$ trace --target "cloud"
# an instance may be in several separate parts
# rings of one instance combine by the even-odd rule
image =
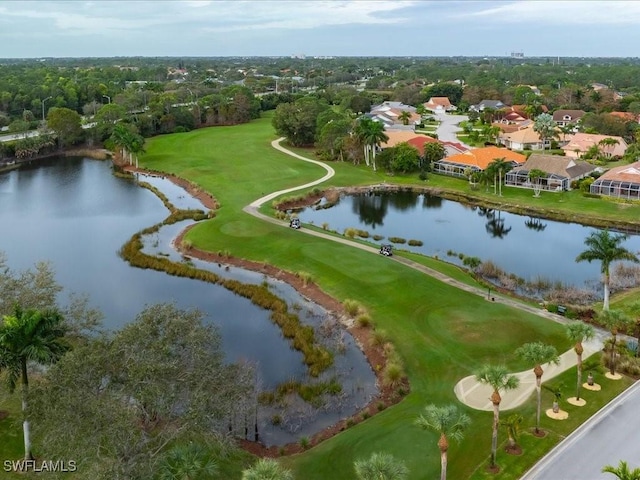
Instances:
[[[477,18],[495,19],[505,25],[512,22],[525,23],[532,23],[532,27],[536,26],[533,22],[541,22],[538,26],[549,25],[591,25],[595,28],[602,25],[635,24],[640,23],[640,2],[630,1],[609,1],[605,2],[585,1],[535,1],[523,0],[508,2],[480,2],[474,11],[464,11],[454,14],[454,18]],[[468,7],[473,5],[470,1]]]

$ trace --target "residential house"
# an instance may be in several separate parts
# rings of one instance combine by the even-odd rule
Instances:
[[[590,193],[595,194],[611,196],[619,198],[640,200],[640,161],[634,163],[613,168],[606,172],[593,183],[590,187]]]
[[[460,151],[464,151],[464,147],[459,144],[445,145],[445,143],[452,143],[450,142],[442,142],[432,137],[408,131],[396,130],[390,129],[392,130],[385,130],[388,140],[380,145],[381,150],[382,149],[394,147],[401,143],[405,142],[411,145],[417,149],[421,157],[424,156],[424,148],[427,143],[438,143],[443,144],[446,152],[450,148],[455,148],[455,153],[460,153]]]
[[[633,122],[640,123],[640,114],[635,114],[631,112],[612,111],[608,114],[619,119],[623,121],[624,122]]]
[[[569,125],[576,125],[579,121],[586,113],[582,110],[567,110],[561,109],[553,112],[553,119],[559,127],[563,127]]]
[[[433,168],[434,172],[452,176],[465,177],[464,171],[469,168],[473,171],[484,171],[490,163],[497,159],[503,158],[508,162],[515,166],[524,164],[526,160],[526,156],[504,148],[492,146],[482,148],[472,149],[460,154],[452,155],[433,163]]]
[[[508,133],[506,132],[501,133],[498,137],[498,142],[511,150],[541,150],[545,148],[550,148],[551,139],[545,139],[543,142],[538,133],[534,130],[533,123],[529,122],[527,126]]]
[[[565,151],[565,156],[573,158],[581,158],[592,146],[597,145],[602,155],[609,158],[614,157],[622,157],[626,151],[628,145],[622,137],[616,136],[581,133],[577,133],[568,138],[568,143],[561,148]],[[601,142],[605,139],[613,139],[617,141],[616,145],[603,145]]]
[[[489,108],[494,110],[498,110],[509,107],[500,100],[483,100],[476,105],[472,105],[468,108],[477,112],[481,112]]]
[[[428,102],[424,103],[423,105],[425,109],[434,113],[442,113],[451,111],[456,110],[456,107],[450,103],[449,97],[431,97]]]
[[[579,161],[565,156],[533,153],[523,165],[513,169],[506,174],[505,181],[505,185],[524,188],[539,188],[543,190],[558,191],[569,190],[573,181],[578,180],[587,176],[596,168],[592,165],[583,161]],[[529,174],[532,170],[539,170],[545,172],[546,177],[542,178],[535,182],[530,181]]]
[[[415,126],[421,122],[421,116],[416,113],[416,108],[411,106],[405,105],[400,102],[385,102],[372,108],[370,112],[365,115],[374,120],[383,123],[387,129],[411,130],[415,130]],[[402,120],[403,112],[408,112],[409,116],[407,120]]]

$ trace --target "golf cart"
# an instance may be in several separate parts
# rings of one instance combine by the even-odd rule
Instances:
[[[290,221],[290,227],[296,229],[300,229],[301,227],[301,223],[299,218],[292,218]]]
[[[379,253],[385,256],[392,256],[393,252],[392,251],[392,245],[388,244],[382,244],[380,248],[380,252]]]

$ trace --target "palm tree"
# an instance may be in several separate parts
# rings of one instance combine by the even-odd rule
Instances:
[[[603,473],[610,473],[616,476],[620,480],[640,480],[640,468],[635,468],[634,470],[630,470],[627,462],[620,460],[618,467],[614,467],[610,465],[605,466],[602,470]]]
[[[520,426],[523,420],[522,415],[515,413],[509,416],[506,420],[499,422],[506,428],[508,437],[508,446],[511,451],[515,450],[518,446],[518,442],[520,430]]]
[[[35,362],[45,365],[55,363],[69,348],[63,341],[66,331],[63,322],[63,318],[56,310],[30,310],[24,311],[16,305],[13,316],[5,316],[0,327],[0,370],[6,370],[9,390],[13,394],[20,379],[22,387],[21,391],[22,401],[24,445],[25,449],[25,460],[32,460],[29,419],[27,415],[28,397],[28,375],[27,366],[28,362]]]
[[[539,198],[541,189],[540,180],[547,177],[547,173],[540,169],[533,169],[528,172],[528,176],[529,180],[534,184],[534,196]]]
[[[373,170],[376,171],[376,165],[375,161],[377,149],[381,143],[386,142],[389,138],[384,131],[384,125],[379,122],[372,122],[369,129],[367,137],[372,153],[372,162]]]
[[[603,148],[599,151],[603,156],[607,156],[605,154],[607,149],[609,149],[606,147],[615,147],[619,142],[617,139],[609,137],[603,139],[598,142],[598,147],[602,147]]]
[[[214,478],[218,475],[218,465],[207,450],[198,444],[189,444],[187,445],[178,445],[171,448],[160,467],[159,472],[159,480],[192,480]]]
[[[401,122],[402,120],[403,125],[408,125],[409,121],[411,117],[411,113],[410,112],[405,110],[400,113],[398,117]]]
[[[611,339],[609,340],[610,354],[610,361],[609,363],[610,373],[613,377],[615,375],[616,357],[616,351],[617,335],[620,331],[624,331],[633,324],[633,320],[617,310],[605,310],[598,315],[598,320],[611,332]]]
[[[493,392],[490,398],[493,405],[494,416],[493,420],[492,443],[492,447],[490,465],[493,469],[496,465],[495,461],[496,459],[499,419],[499,407],[502,399],[500,395],[500,391],[507,391],[516,389],[519,385],[519,379],[509,373],[506,367],[501,365],[484,365],[476,374],[476,380],[483,384],[487,384],[493,388]]]
[[[536,380],[537,405],[536,414],[536,421],[535,432],[539,433],[540,416],[541,406],[541,379],[544,372],[541,365],[546,363],[559,364],[559,357],[556,348],[550,345],[545,344],[541,342],[532,342],[523,345],[516,350],[515,354],[530,364],[535,365],[533,370]]]
[[[365,162],[368,167],[372,161],[374,170],[376,169],[375,160],[376,151],[380,144],[388,140],[388,136],[384,132],[384,125],[367,117],[360,118],[355,127],[354,133],[364,147]]]
[[[465,414],[459,413],[455,405],[451,405],[440,407],[432,404],[425,407],[425,412],[417,419],[415,423],[424,429],[430,429],[440,434],[438,445],[441,455],[441,480],[446,480],[447,464],[447,454],[449,446],[448,438],[452,438],[459,442],[462,439],[464,431],[470,423],[470,418]]]
[[[554,136],[556,129],[556,124],[554,120],[553,121],[553,116],[547,113],[543,113],[538,115],[534,121],[533,129],[540,137],[542,141],[542,148],[544,151],[545,145],[545,141],[550,138]]]
[[[580,401],[580,394],[582,383],[582,354],[584,350],[583,347],[582,342],[590,340],[594,337],[595,333],[593,326],[580,321],[576,321],[566,326],[566,333],[569,339],[575,344],[574,349],[577,356],[577,378],[576,399]]]
[[[638,263],[639,261],[636,255],[619,245],[628,238],[625,234],[611,235],[608,230],[601,230],[590,234],[584,242],[588,249],[579,254],[576,258],[576,263],[585,260],[589,262],[596,260],[601,261],[601,271],[603,275],[604,291],[604,297],[603,310],[609,310],[609,296],[610,276],[609,267],[612,262],[622,260],[626,260]]]
[[[354,466],[358,480],[404,480],[408,475],[408,470],[403,463],[395,459],[392,455],[385,453],[373,453],[369,459],[359,460],[354,462]]]
[[[291,471],[282,467],[276,460],[268,458],[261,458],[252,467],[243,471],[242,476],[242,480],[293,480],[293,475]]]
[[[505,174],[514,167],[511,162],[507,162],[504,157],[494,159],[487,167],[486,171],[490,172],[494,177],[494,194],[496,194],[496,175],[497,177],[497,183],[499,190],[499,196],[502,196],[502,174]]]

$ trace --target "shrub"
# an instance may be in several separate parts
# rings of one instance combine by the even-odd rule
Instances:
[[[383,372],[383,380],[384,384],[393,387],[398,386],[401,382],[404,375],[402,367],[396,363],[388,363]]]
[[[388,341],[388,337],[386,331],[384,330],[374,330],[372,333],[370,342],[372,346],[379,346],[383,345]]]
[[[327,230],[329,229],[329,223],[325,222],[324,221],[321,225],[321,228],[326,231]]]
[[[296,273],[296,277],[300,278],[303,282],[303,286],[307,287],[306,286],[313,281],[313,275],[307,272],[301,271]]]
[[[370,235],[368,231],[361,230],[357,230],[357,236],[361,237],[362,238],[369,238]]]
[[[344,306],[345,311],[349,317],[354,318],[360,313],[361,309],[361,305],[358,301],[350,299],[346,299],[343,303],[343,308]]]
[[[406,239],[405,239],[401,237],[389,237],[389,241],[393,243],[402,244],[406,243]]]
[[[274,414],[273,416],[272,414],[271,421],[272,425],[277,426],[282,424],[282,417],[278,414]]]
[[[345,229],[344,233],[344,237],[345,236],[349,238],[352,239],[356,236],[357,232],[357,229],[349,227],[350,228]]]
[[[365,313],[361,313],[356,319],[356,321],[359,326],[365,328],[370,326],[371,324],[371,319],[369,315]]]
[[[408,245],[413,246],[423,246],[423,242],[419,240],[414,239],[410,239],[408,242]]]
[[[304,436],[306,437],[301,437],[299,441],[300,445],[304,450],[308,449],[310,445],[310,441],[308,437]]]
[[[379,241],[385,238],[384,236],[376,234],[377,235],[373,235],[373,240],[378,241]]]

